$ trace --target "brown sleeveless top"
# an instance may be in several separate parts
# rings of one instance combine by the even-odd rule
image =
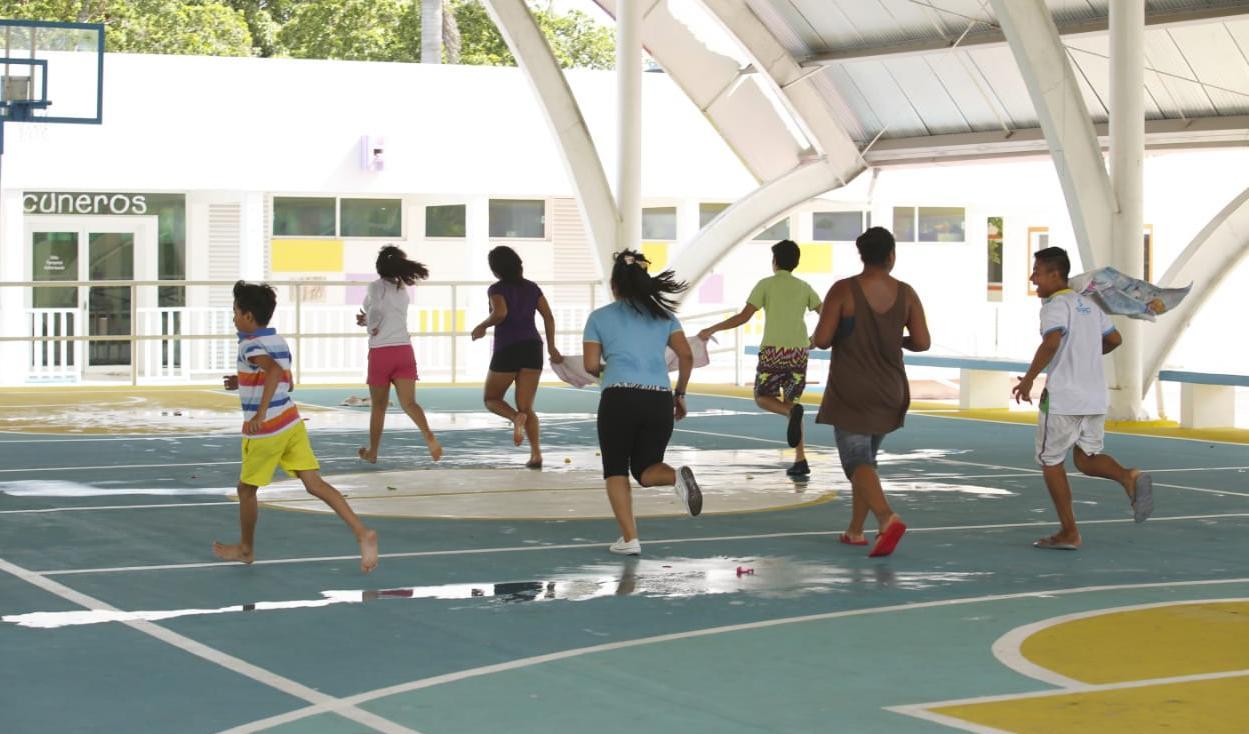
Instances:
[[[848,432],[875,435],[888,433],[902,427],[910,400],[909,385],[903,364],[902,340],[913,292],[909,285],[899,281],[896,302],[884,313],[877,313],[871,307],[857,279],[850,279],[855,311],[852,323],[839,325],[834,340],[828,380],[816,423],[829,424]]]

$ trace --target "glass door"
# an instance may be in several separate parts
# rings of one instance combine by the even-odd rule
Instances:
[[[135,237],[133,232],[92,232],[87,232],[87,257],[88,281],[128,281],[134,279]],[[131,334],[132,322],[131,288],[127,286],[92,286],[87,289],[87,332],[89,336],[115,335],[124,336]],[[129,366],[132,358],[130,342],[122,341],[88,341],[87,366],[95,367]]]
[[[80,279],[79,264],[79,231],[31,231],[32,260],[32,280],[36,282],[61,281],[73,282]],[[75,336],[80,328],[79,296],[77,287],[38,287],[32,289],[30,320],[31,335],[44,337]],[[72,370],[80,366],[76,357],[80,352],[75,342],[42,340],[34,343],[30,366],[50,369]]]

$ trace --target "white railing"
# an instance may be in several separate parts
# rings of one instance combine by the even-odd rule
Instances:
[[[12,319],[13,311],[0,316],[0,381],[12,384],[39,382],[79,382],[122,377],[128,369],[130,384],[185,384],[215,381],[234,370],[237,346],[231,308],[218,306],[139,306],[145,296],[154,302],[158,287],[230,289],[232,281],[108,281],[106,286],[130,288],[131,333],[120,335],[89,335],[86,309],[20,308],[20,320]],[[288,339],[296,356],[294,369],[297,382],[359,381],[367,369],[366,331],[356,325],[357,304],[307,303],[309,285],[323,301],[337,289],[368,285],[358,281],[269,281],[279,292],[279,306],[270,322]],[[490,358],[491,340],[471,341],[470,329],[488,315],[487,282],[424,282],[417,287],[407,316],[422,380],[480,382]],[[560,301],[552,303],[558,349],[569,355],[582,352],[582,330],[591,310],[605,302],[602,286],[596,282],[539,283],[560,286]],[[744,343],[740,327],[731,334],[723,333],[711,351],[720,381],[741,382]],[[89,342],[129,342],[131,364],[110,366],[107,378],[89,366]],[[7,307],[19,298],[28,302],[30,289],[14,294],[13,289],[100,287],[102,282],[0,282],[0,302]],[[689,334],[732,313],[727,310],[680,316]]]

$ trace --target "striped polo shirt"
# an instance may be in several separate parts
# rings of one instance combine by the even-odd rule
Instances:
[[[263,328],[251,333],[239,333],[239,347],[237,361],[239,393],[245,423],[254,417],[260,405],[264,389],[265,373],[261,367],[249,361],[249,358],[264,355],[274,360],[283,372],[283,379],[278,385],[270,401],[261,431],[248,437],[257,438],[276,435],[295,425],[299,420],[298,409],[289,395],[292,384],[291,371],[291,354],[286,341],[272,328]]]

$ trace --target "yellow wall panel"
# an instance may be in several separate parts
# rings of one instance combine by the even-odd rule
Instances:
[[[793,272],[798,273],[826,274],[832,272],[832,256],[833,246],[829,244],[814,244],[808,243],[800,245],[801,256],[798,267]]]
[[[651,263],[648,271],[653,275],[661,272],[668,266],[668,258],[669,244],[665,242],[642,242],[642,253]]]
[[[344,245],[342,240],[318,240],[274,239],[271,243],[271,271],[276,272],[317,272],[344,273]]]

